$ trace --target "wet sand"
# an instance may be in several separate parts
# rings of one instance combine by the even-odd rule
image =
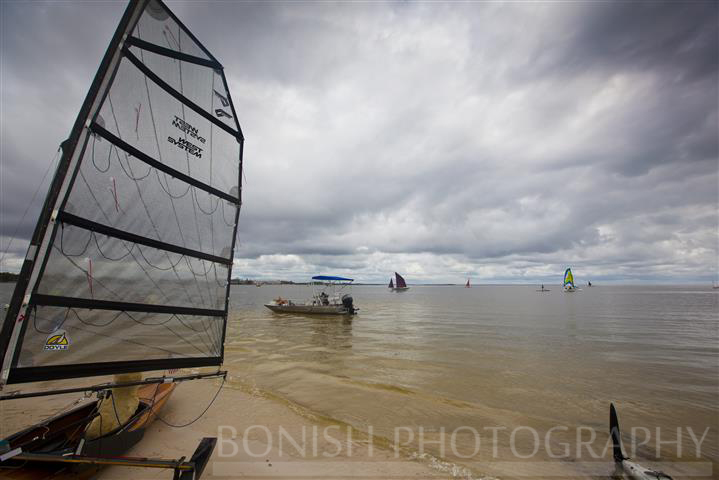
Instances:
[[[225,385],[208,411],[192,424],[182,428],[168,426],[190,423],[205,409],[219,388],[221,381],[213,379],[181,383],[160,414],[161,420],[156,420],[148,429],[143,439],[128,452],[126,456],[174,459],[190,456],[203,437],[218,437],[218,443],[203,474],[202,479],[257,478],[320,478],[327,479],[352,478],[433,479],[452,478],[449,474],[431,466],[430,462],[420,459],[409,459],[401,451],[397,454],[387,446],[371,443],[360,431],[352,431],[349,438],[346,429],[323,421],[258,391],[241,391]],[[84,400],[76,394],[7,401],[0,404],[0,434],[4,437],[30,424],[51,416]],[[103,470],[99,479],[172,479],[172,470],[109,467]]]
[[[144,439],[130,451],[127,455],[167,458],[190,457],[203,437],[218,436],[218,443],[202,477],[207,479],[220,478],[380,478],[449,478],[421,462],[394,457],[394,452],[374,446],[370,447],[359,431],[355,432],[350,443],[339,427],[329,430],[331,441],[322,434],[326,426],[320,420],[314,421],[260,392],[244,392],[224,386],[209,410],[198,421],[184,428],[173,428],[159,420],[155,421],[146,433]],[[185,424],[195,419],[206,407],[221,383],[218,379],[182,383],[161,413],[162,420],[175,425]],[[172,478],[171,472],[158,470],[134,469],[130,470],[113,467],[103,471],[102,479],[141,479]],[[284,432],[280,446],[281,428]]]

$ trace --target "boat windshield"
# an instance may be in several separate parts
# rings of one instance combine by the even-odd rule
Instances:
[[[353,279],[341,277],[327,276],[314,276],[310,284],[312,288],[312,293],[313,299],[320,299],[322,302],[339,303],[341,300],[340,296],[350,289]]]

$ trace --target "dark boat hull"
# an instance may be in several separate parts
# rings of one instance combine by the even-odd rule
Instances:
[[[296,304],[290,305],[285,305],[265,304],[266,307],[274,312],[279,313],[315,314],[322,315],[348,315],[353,314],[347,308],[342,305],[300,305]]]
[[[32,426],[5,439],[9,443],[10,449],[22,448],[23,453],[53,455],[65,457],[79,454],[84,457],[116,457],[124,454],[142,439],[147,428],[155,418],[176,387],[174,383],[144,386],[139,389],[140,405],[134,416],[120,429],[93,440],[82,442],[86,426],[91,421],[98,401],[88,403]],[[12,458],[0,464],[0,478],[7,479],[23,480],[51,478],[56,479],[86,479],[96,475],[103,466],[91,464],[44,461],[20,460]]]

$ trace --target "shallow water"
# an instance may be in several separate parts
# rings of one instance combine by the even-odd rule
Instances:
[[[306,299],[308,286],[233,286],[225,353],[231,387],[258,389],[325,421],[372,433],[379,444],[406,443],[403,453],[443,458],[453,465],[470,467],[459,471],[463,477],[508,472],[490,468],[490,462],[518,461],[517,453],[532,453],[535,442],[528,428],[535,430],[542,443],[529,462],[562,462],[570,468],[588,455],[576,441],[577,427],[596,429],[595,450],[602,451],[607,439],[608,406],[613,401],[617,405],[626,443],[631,427],[649,428],[649,440],[632,454],[640,460],[656,461],[656,431],[659,427],[664,442],[676,440],[679,428],[683,451],[678,453],[676,444],[661,444],[660,459],[712,462],[714,471],[719,473],[719,291],[706,287],[676,286],[597,286],[567,295],[556,285],[547,293],[538,293],[535,286],[478,286],[468,289],[458,286],[413,286],[407,292],[392,292],[382,286],[357,286],[351,289],[360,312],[353,317],[311,316],[272,313],[262,305],[275,297]],[[418,429],[425,431],[424,440],[438,440],[438,432],[460,432],[453,438],[457,448],[452,452],[448,443],[419,445]],[[710,427],[697,458],[689,429],[699,437]],[[13,290],[10,283],[0,286],[3,304]],[[481,434],[481,447],[474,452],[476,437],[468,434],[470,427]],[[562,451],[567,444],[566,458],[554,459],[548,455]],[[604,453],[604,462],[611,473],[610,453]],[[550,441],[544,440],[553,427],[567,428],[554,431]],[[498,428],[496,441],[488,428]],[[524,429],[512,439],[510,432]]]
[[[470,462],[446,451],[444,457],[482,474],[481,461],[513,461],[508,432],[522,426],[536,429],[541,440],[551,427],[568,426],[570,433],[552,436],[551,445],[574,438],[577,426],[596,428],[599,452],[606,441],[609,402],[616,403],[625,433],[632,427],[647,427],[651,433],[649,442],[637,449],[636,457],[654,459],[657,426],[664,441],[675,439],[680,427],[684,449],[679,456],[676,445],[661,444],[661,459],[696,460],[688,428],[700,436],[710,426],[706,439],[701,445],[700,461],[718,462],[719,427],[719,292],[708,287],[666,286],[597,286],[566,294],[556,285],[547,293],[536,292],[536,286],[479,286],[468,289],[460,287],[416,286],[405,292],[392,292],[381,286],[359,286],[352,288],[359,314],[351,318],[274,314],[261,305],[275,297],[302,299],[307,296],[307,286],[236,286],[232,292],[232,315],[228,329],[225,358],[238,382],[249,382],[332,419],[394,441],[397,427],[451,432],[467,425],[483,434],[484,427],[507,427],[498,437],[499,452],[496,457],[484,448]],[[532,453],[532,435],[516,435],[517,452]],[[543,446],[531,461],[549,460],[547,451]],[[582,452],[572,445],[568,461],[575,461]],[[425,450],[439,456],[439,447],[430,445]]]

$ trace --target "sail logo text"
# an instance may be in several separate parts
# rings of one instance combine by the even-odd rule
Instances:
[[[47,350],[68,350],[70,342],[65,331],[58,331],[49,335],[45,342],[44,349]]]
[[[172,121],[172,125],[193,138],[204,144],[207,140],[205,138],[199,135],[199,130],[184,120],[178,117],[179,116],[174,116],[174,120]]]
[[[182,138],[178,138],[176,139],[168,135],[168,142],[177,146],[181,149],[185,150],[190,154],[200,158],[202,157],[201,153],[203,149],[200,148],[196,145]]]

